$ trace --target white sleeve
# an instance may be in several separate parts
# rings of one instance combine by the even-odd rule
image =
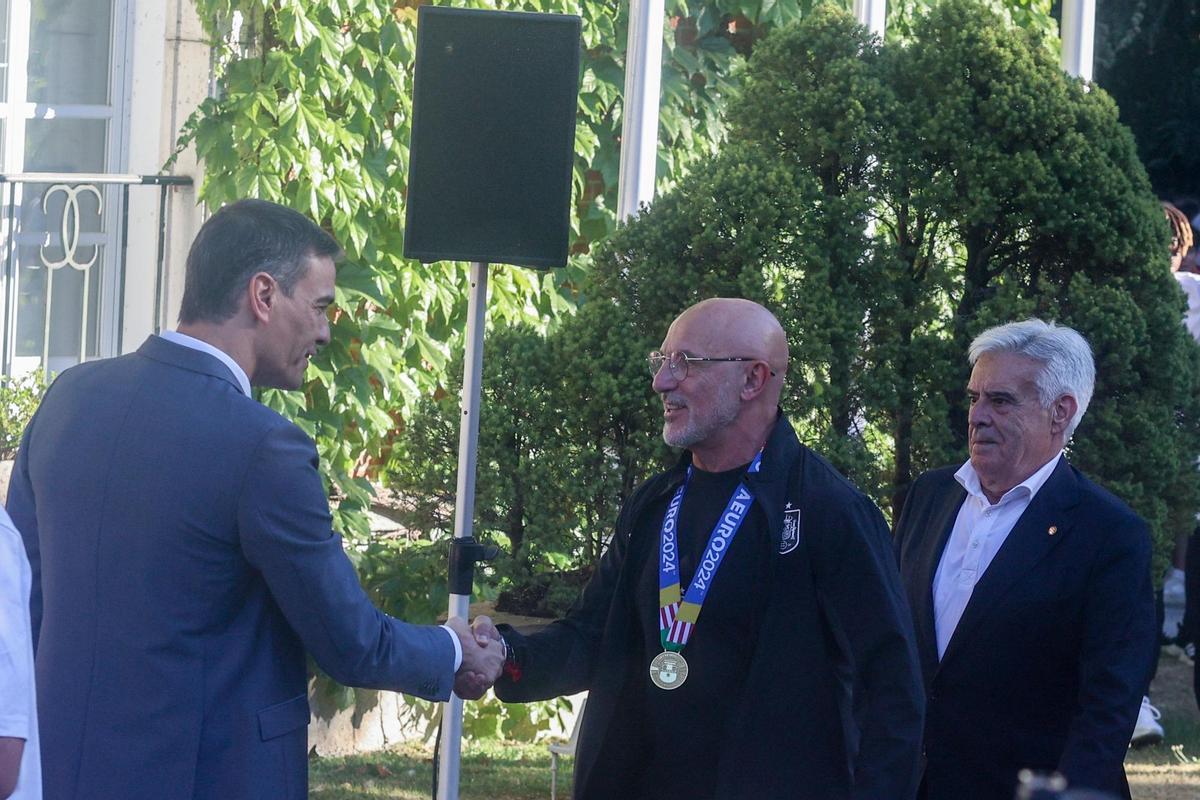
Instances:
[[[455,651],[454,672],[457,673],[462,664],[463,658],[463,654],[462,647],[457,634],[448,626],[443,624],[441,627],[448,633],[451,638]]]
[[[1200,341],[1200,276],[1193,273],[1175,272],[1174,275],[1187,299],[1188,307],[1184,316],[1184,325],[1194,338]]]
[[[29,740],[32,731],[34,702],[30,652],[31,648],[28,598],[25,594],[23,577],[28,573],[28,565],[20,538],[12,528],[2,524],[4,520],[0,519],[0,736]]]

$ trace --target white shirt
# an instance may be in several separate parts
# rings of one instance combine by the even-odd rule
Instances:
[[[31,587],[31,572],[22,540],[7,513],[0,507],[0,736],[25,740],[17,783],[10,800],[42,800],[41,766],[36,707],[36,697],[29,603]]]
[[[206,353],[216,358],[229,368],[246,396],[252,396],[250,383],[244,370],[233,358],[223,351],[204,341],[176,331],[166,330],[160,333],[161,338],[176,344]],[[457,672],[462,662],[462,646],[456,633],[444,624],[442,628],[447,631],[453,643],[455,654],[454,671]]]
[[[1172,273],[1183,291],[1187,299],[1188,307],[1184,315],[1184,325],[1193,338],[1200,340],[1200,274],[1180,271]]]
[[[159,335],[164,339],[173,343],[206,353],[216,358],[229,368],[246,396],[251,396],[251,387],[248,377],[243,369],[233,358],[223,351],[207,342],[176,331],[164,330]]]
[[[1062,451],[1022,482],[1005,493],[996,504],[991,504],[983,492],[979,478],[969,460],[955,473],[955,478],[968,493],[960,508],[933,581],[933,596],[938,655],[941,659],[966,607],[976,585],[1037,493],[1053,471],[1062,455]]]

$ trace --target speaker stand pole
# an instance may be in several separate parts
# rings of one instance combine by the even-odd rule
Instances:
[[[854,0],[854,15],[859,23],[867,28],[869,32],[877,36],[882,40],[884,38],[886,23],[886,0]]]
[[[470,290],[468,300],[468,316],[465,334],[465,348],[454,534],[456,540],[473,539],[473,525],[477,444],[478,438],[488,271],[487,263],[472,262],[470,268]],[[443,708],[437,800],[458,800],[463,704],[461,699],[453,694]],[[467,618],[469,613],[470,583],[465,587],[450,587],[448,616]]]
[[[1061,7],[1061,17],[1062,45],[1061,64],[1064,71],[1071,75],[1090,83],[1093,76],[1093,59],[1096,4],[1095,0],[1064,0]]]
[[[621,223],[637,215],[641,203],[648,203],[654,198],[661,88],[662,56],[665,10],[665,0],[631,0],[627,46],[623,120],[619,167],[617,217]]]

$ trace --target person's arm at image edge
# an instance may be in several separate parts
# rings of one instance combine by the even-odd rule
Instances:
[[[12,795],[17,783],[25,744],[25,739],[4,736],[0,736],[0,800],[4,800]]]

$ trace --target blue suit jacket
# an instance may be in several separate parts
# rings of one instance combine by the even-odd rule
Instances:
[[[913,613],[927,696],[926,732],[923,759],[925,796],[930,800],[1012,800],[1020,767],[1061,771],[1073,787],[1093,788],[1128,797],[1123,761],[1149,675],[1156,642],[1155,617],[1149,567],[1150,545],[1145,524],[1131,509],[1061,459],[978,582],[940,662],[937,657],[932,581],[965,494],[950,467],[926,473],[913,484],[895,534],[901,572]]]
[[[307,789],[306,649],[326,672],[342,683],[401,691],[442,700],[452,689],[454,647],[444,630],[401,623],[372,607],[332,527],[313,442],[295,425],[240,392],[228,368],[209,355],[152,336],[135,354],[73,367],[55,380],[23,437],[7,505],[23,536],[34,572],[33,615],[45,800],[306,798]]]

